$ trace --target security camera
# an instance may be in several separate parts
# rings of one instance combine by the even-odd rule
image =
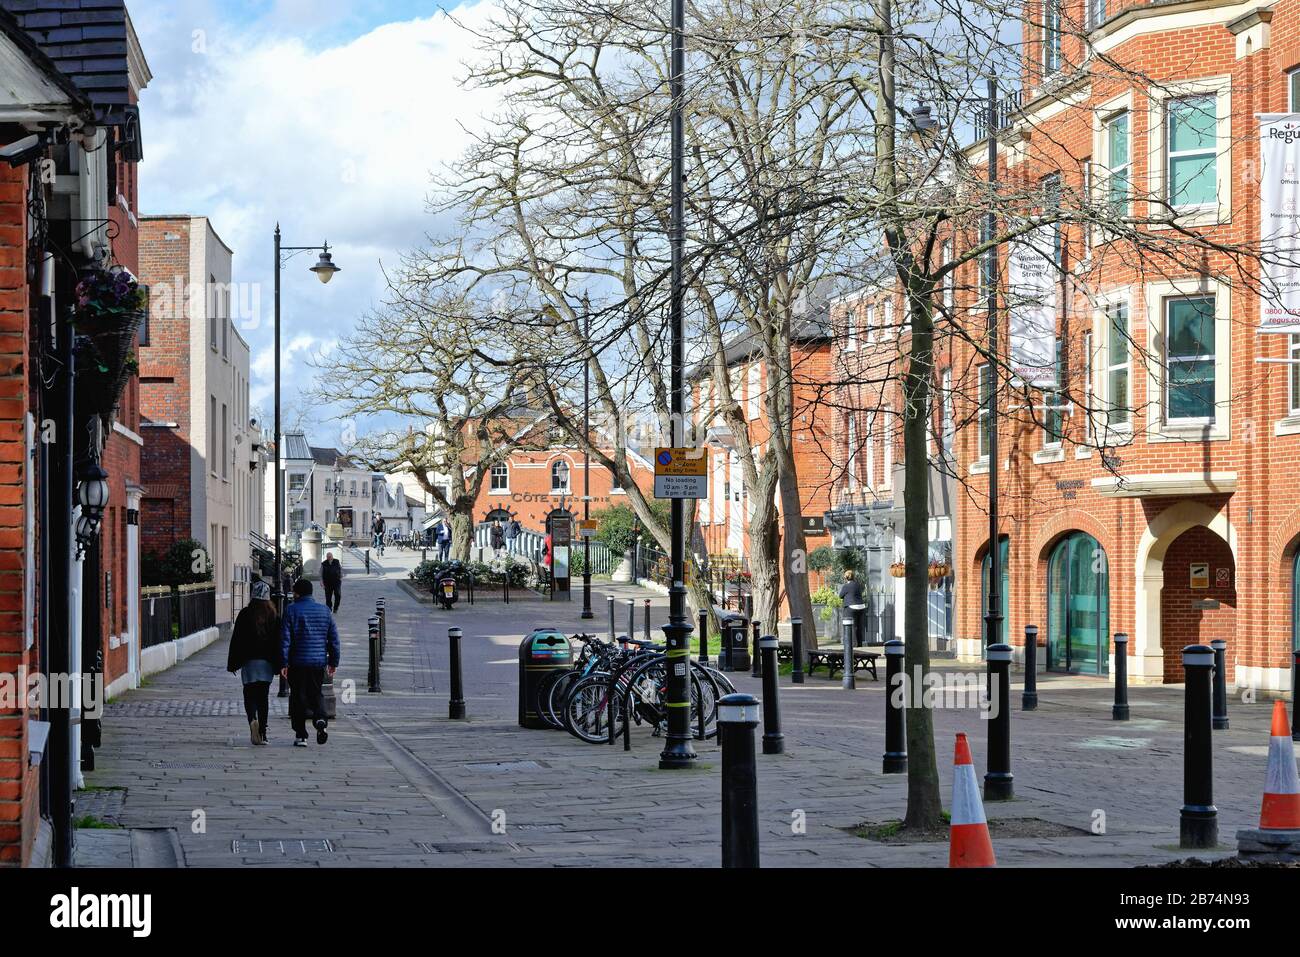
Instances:
[[[12,168],[28,164],[42,155],[47,148],[47,140],[43,134],[33,134],[0,148],[0,158],[7,162]]]

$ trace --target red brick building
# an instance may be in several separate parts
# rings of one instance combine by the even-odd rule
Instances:
[[[1072,223],[1061,227],[1059,247],[1071,279],[1058,307],[1059,414],[1053,414],[1050,390],[1039,416],[1008,410],[997,418],[1000,461],[988,462],[986,427],[962,428],[956,442],[958,475],[967,488],[959,510],[957,547],[959,633],[966,654],[979,655],[989,542],[986,506],[989,468],[999,469],[1006,637],[1019,646],[1025,625],[1038,625],[1047,668],[1105,677],[1113,674],[1114,633],[1128,633],[1128,670],[1135,684],[1180,681],[1182,647],[1226,638],[1229,680],[1266,690],[1290,688],[1291,653],[1300,631],[1295,609],[1300,590],[1300,368],[1275,363],[1299,355],[1295,336],[1258,333],[1261,299],[1233,256],[1208,250],[1182,267],[1118,253],[1105,232]],[[1217,2],[1095,3],[1067,0],[1048,9],[1035,4],[1026,32],[1022,101],[1001,133],[1003,181],[1052,182],[1057,192],[1105,201],[1137,220],[1169,208],[1176,223],[1224,245],[1254,243],[1260,234],[1259,114],[1300,111],[1300,5]],[[987,369],[969,356],[958,364],[960,417],[973,422]],[[974,264],[961,284],[972,291],[979,285]],[[979,143],[967,155],[976,165],[984,160]],[[1148,227],[1159,241],[1170,226]]]

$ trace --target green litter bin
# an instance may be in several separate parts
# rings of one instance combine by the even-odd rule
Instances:
[[[543,680],[551,673],[571,669],[573,662],[572,650],[568,638],[554,628],[535,628],[521,643],[519,651],[519,693],[518,722],[521,727],[535,729],[545,729],[550,727],[538,712],[537,690]]]

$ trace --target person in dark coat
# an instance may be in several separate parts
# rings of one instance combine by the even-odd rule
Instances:
[[[328,552],[321,566],[321,575],[326,607],[337,614],[341,599],[341,584],[344,573],[341,563],[333,552]]]
[[[228,672],[239,671],[243,685],[244,705],[249,726],[250,742],[254,745],[266,745],[269,714],[269,690],[280,660],[280,623],[271,596],[270,585],[258,579],[252,583],[250,603],[238,613],[233,629],[228,658]]]
[[[505,536],[501,523],[498,519],[493,524],[490,530],[490,544],[494,552],[494,557],[499,557],[505,545]]]
[[[312,583],[301,578],[294,586],[295,600],[285,609],[281,631],[281,646],[282,676],[288,679],[290,687],[290,717],[295,735],[294,746],[305,747],[307,743],[306,720],[312,717],[318,744],[325,744],[328,737],[321,688],[326,673],[333,677],[340,660],[340,639],[333,614],[323,605],[312,598]]]
[[[854,620],[854,642],[855,646],[863,645],[863,637],[861,630],[865,623],[865,616],[851,611],[852,606],[865,606],[865,600],[862,585],[857,579],[853,569],[847,569],[844,573],[844,582],[839,591],[839,595],[842,600],[844,613],[852,616]]]
[[[449,525],[445,519],[438,522],[436,533],[436,539],[439,560],[444,562],[448,561],[451,542],[451,530]]]

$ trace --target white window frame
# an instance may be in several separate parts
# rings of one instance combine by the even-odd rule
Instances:
[[[552,463],[550,470],[550,495],[569,495],[572,491],[572,469],[567,461],[559,460]],[[564,469],[564,481],[558,488],[556,482],[557,470]]]
[[[1105,349],[1103,365],[1105,380],[1106,414],[1105,425],[1107,433],[1130,433],[1133,428],[1134,405],[1133,400],[1134,385],[1132,356],[1133,314],[1130,301],[1126,296],[1107,302],[1102,311],[1105,330]],[[1112,362],[1115,317],[1114,310],[1124,309],[1126,341],[1124,345],[1124,362]],[[1114,375],[1120,371],[1127,372],[1127,395],[1123,398],[1126,421],[1117,421],[1114,417],[1119,399],[1114,393]]]
[[[1127,182],[1127,193],[1120,216],[1130,216],[1132,211],[1133,169],[1133,112],[1129,108],[1110,113],[1103,120],[1103,134],[1106,177],[1103,185],[1104,199],[1108,207],[1119,209],[1119,204],[1112,202],[1112,181],[1121,173]],[[1114,135],[1114,124],[1122,118],[1126,121],[1126,135],[1127,140],[1126,161],[1115,167],[1111,167],[1111,148]]]
[[[1166,404],[1165,423],[1171,425],[1193,425],[1198,427],[1212,424],[1214,417],[1214,409],[1209,416],[1199,416],[1174,419],[1168,413],[1169,391],[1172,385],[1172,376],[1166,375],[1163,397]],[[1213,304],[1213,296],[1196,294],[1188,295],[1169,296],[1162,300],[1163,318],[1166,324],[1166,333],[1168,328],[1168,319],[1176,303],[1197,300],[1209,299]],[[1202,354],[1175,359],[1168,354],[1167,347],[1168,337],[1165,335],[1166,349],[1163,359],[1167,373],[1168,367],[1174,363],[1215,363],[1215,354]],[[1217,354],[1218,337],[1216,328],[1214,347]]]
[[[1191,206],[1175,211],[1179,227],[1221,224],[1229,221],[1231,213],[1232,142],[1231,122],[1232,117],[1231,76],[1219,76],[1149,87],[1150,102],[1148,155],[1153,158],[1148,170],[1149,188],[1153,196],[1168,197],[1168,151],[1166,147],[1169,101],[1212,94],[1215,98],[1216,122],[1216,202],[1200,206]],[[1156,223],[1150,228],[1167,229],[1172,227]],[[1158,206],[1151,211],[1157,215],[1166,211]]]
[[[893,462],[893,417],[890,405],[886,404],[882,407],[881,415],[883,425],[882,436],[882,489],[889,491],[893,488],[892,476]]]
[[[1062,12],[1063,0],[1043,0],[1042,51],[1043,79],[1048,79],[1060,72],[1063,66],[1063,31],[1062,27],[1063,11]],[[1055,16],[1055,29],[1051,27],[1053,12]],[[1048,39],[1054,36],[1055,40],[1054,46]],[[1055,61],[1053,62],[1051,54],[1054,49]]]
[[[1288,357],[1291,361],[1289,368],[1288,417],[1300,417],[1300,335],[1293,334],[1288,337]]]
[[[951,369],[945,369],[941,378],[941,445],[945,452],[951,453],[955,442],[956,426],[953,405],[952,387],[953,375]]]
[[[1217,150],[1215,144],[1207,148],[1176,150],[1172,147],[1171,129],[1173,120],[1171,108],[1174,104],[1192,101],[1214,101],[1214,94],[1198,94],[1165,99],[1165,121],[1166,148],[1164,158],[1166,173],[1166,193],[1172,188],[1170,171],[1175,160],[1190,157],[1214,157],[1217,164]],[[1173,195],[1166,195],[1165,200],[1177,210],[1195,213],[1200,212],[1202,208],[1214,205],[1217,199],[1201,203],[1188,203],[1180,205],[1174,203]],[[1217,104],[1213,107],[1217,110]]]
[[[864,311],[864,325],[863,337],[866,343],[872,343],[876,340],[875,317],[875,303],[866,303]]]
[[[865,470],[866,474],[865,486],[870,490],[878,487],[875,479],[876,413],[872,411],[866,414],[866,431],[865,438],[866,460]]]
[[[760,418],[760,404],[759,400],[760,390],[760,365],[756,362],[748,365],[746,382],[747,398],[747,417],[750,421]]]
[[[892,295],[884,301],[883,308],[883,323],[882,328],[887,336],[897,337],[899,331],[895,326],[895,314],[894,301]]]
[[[1065,384],[1062,379],[1064,341],[1059,336],[1056,340],[1054,364],[1057,378],[1056,388],[1042,388],[1043,407],[1042,412],[1044,425],[1042,429],[1043,437],[1042,450],[1046,452],[1056,452],[1062,450],[1066,424],[1063,406]],[[1049,417],[1055,412],[1060,415],[1059,436],[1053,440],[1048,426]]]
[[[1093,331],[1085,331],[1083,338],[1083,372],[1082,381],[1084,412],[1084,443],[1075,446],[1075,459],[1091,458],[1092,450],[1091,446],[1095,445],[1097,436],[1095,372],[1097,355],[1094,348],[1095,337]]]
[[[944,277],[942,284],[941,300],[946,311],[951,315],[953,307],[955,284],[953,274],[950,270]],[[951,241],[947,241],[941,246],[942,265],[946,266],[951,263],[953,255],[953,245]]]
[[[848,489],[851,494],[857,492],[860,486],[857,456],[857,416],[855,411],[848,414],[846,429],[847,469]]]
[[[499,463],[490,467],[489,476],[489,494],[509,494],[510,490],[510,469],[508,463]],[[497,486],[497,478],[500,473],[504,473],[504,485],[500,487]]]
[[[975,433],[976,443],[975,465],[987,470],[989,466],[990,457],[985,438],[986,422],[989,416],[988,404],[985,400],[986,380],[990,379],[992,371],[989,363],[984,363],[976,366],[976,387],[975,392],[977,404],[976,427]]]
[[[1230,288],[1226,283],[1217,279],[1188,278],[1180,280],[1146,283],[1147,351],[1155,359],[1147,363],[1146,437],[1148,442],[1177,441],[1226,441],[1231,437],[1232,356]],[[1167,315],[1166,300],[1193,297],[1212,296],[1214,300],[1215,362],[1214,418],[1213,422],[1184,420],[1166,421],[1166,375],[1164,369]]]
[[[857,302],[847,304],[845,311],[846,330],[843,351],[850,352],[857,351],[859,346],[858,335]]]

